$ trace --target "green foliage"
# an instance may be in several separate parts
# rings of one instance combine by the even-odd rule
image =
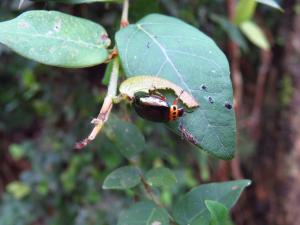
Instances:
[[[129,208],[126,212],[122,213],[119,219],[118,224],[119,225],[150,225],[148,224],[155,225],[169,225],[169,223],[168,214],[166,210],[162,208],[155,205],[154,203],[150,202],[140,202],[136,204],[135,204]]]
[[[103,2],[113,2],[120,3],[123,1],[121,0],[31,0],[29,1],[37,2],[42,1],[53,2],[69,4],[79,4],[86,3]]]
[[[134,187],[139,184],[141,180],[140,173],[138,169],[138,168],[131,166],[125,166],[127,167],[122,167],[115,170],[108,175],[105,179],[103,185],[103,189],[126,189]]]
[[[108,138],[114,143],[115,143],[116,149],[125,157],[129,159],[135,156],[143,151],[145,146],[145,140],[143,135],[137,127],[131,123],[123,121],[115,117],[111,117],[109,121],[105,130],[105,132]]]
[[[77,152],[72,149],[73,143],[88,132],[88,122],[99,110],[98,102],[103,100],[104,92],[97,75],[105,69],[67,70],[46,67],[8,54],[9,50],[0,45],[0,54],[4,54],[0,66],[0,118],[0,131],[6,135],[0,144],[9,145],[9,154],[23,166],[19,175],[20,179],[7,185],[0,204],[0,225],[21,225],[36,224],[42,220],[45,224],[104,225],[142,224],[163,225],[171,223],[196,225],[201,224],[212,225],[230,223],[229,210],[237,201],[243,189],[250,184],[248,180],[206,184],[195,187],[201,181],[209,181],[211,169],[216,167],[217,161],[202,153],[189,151],[192,147],[176,138],[163,126],[145,121],[132,114],[125,105],[114,107],[114,113],[103,127],[103,133],[83,151]],[[242,22],[239,26],[228,21],[225,14],[220,13],[220,5],[209,1],[194,2],[192,6],[183,1],[161,2],[133,1],[130,6],[131,25],[116,33],[116,43],[123,69],[126,76],[147,75],[159,75],[190,91],[201,106],[194,111],[188,112],[182,121],[185,129],[194,137],[198,145],[219,158],[228,159],[233,158],[235,143],[235,123],[228,63],[226,57],[212,40],[197,29],[175,18],[149,13],[166,11],[170,14],[177,15],[209,32],[217,41],[220,28],[243,49],[248,48],[240,29],[251,20],[254,13],[253,6],[247,9],[238,8]],[[100,64],[108,58],[109,39],[103,27],[91,21],[53,11],[29,11],[12,20],[0,23],[0,41],[18,53],[43,64],[77,68]],[[67,11],[76,13],[105,25],[110,33],[115,33],[118,13],[112,8],[106,8],[99,4],[81,6],[61,6],[57,4],[48,4]],[[120,2],[95,0],[48,0],[59,3]],[[108,87],[113,64],[109,62],[102,83]],[[178,121],[167,125],[179,134]],[[220,36],[218,46],[225,46],[224,35]],[[13,16],[14,9],[8,14],[1,14],[1,18]],[[49,38],[47,32],[59,31]],[[170,103],[174,96],[166,92]],[[211,20],[219,25],[211,27]],[[123,192],[105,189],[125,190]],[[134,20],[146,16],[138,22]],[[247,38],[251,41],[251,34]]]
[[[14,198],[19,199],[20,199],[26,196],[30,193],[30,187],[27,185],[21,182],[16,181],[9,184],[8,183],[7,189],[8,193],[12,194]]]
[[[251,19],[252,18],[256,8],[257,2],[256,4],[256,0],[240,0],[237,5],[236,10],[235,23],[238,25],[242,24],[242,23]]]
[[[233,24],[225,18],[222,17],[214,14],[211,17],[212,20],[221,26],[222,29],[227,33],[231,40],[232,40],[245,51],[249,50],[245,39],[239,30],[238,27]]]
[[[102,84],[106,86],[108,86],[111,73],[112,72],[113,62],[110,62],[107,66],[105,70],[105,72],[102,80]]]
[[[210,213],[211,219],[209,225],[233,225],[233,224],[230,218],[229,210],[222,204],[216,201],[207,200],[206,199],[205,204],[208,209]]]
[[[68,15],[60,12],[52,11],[46,11],[38,10],[36,11],[29,11],[22,14],[18,17],[12,20],[0,23],[0,42],[6,45],[21,55],[28,58],[44,64],[70,68],[78,68],[96,65],[105,61],[108,57],[108,53],[106,48],[110,45],[110,41],[104,28],[96,23],[80,18]]]
[[[261,48],[265,50],[266,50],[270,49],[270,45],[262,30],[253,22],[251,21],[247,21],[240,24],[240,28],[242,31],[251,42]]]
[[[156,187],[160,187],[169,188],[173,186],[177,181],[175,174],[169,169],[164,167],[158,167],[160,168],[155,168],[147,172],[145,176],[146,178],[147,183],[151,186]]]
[[[212,154],[223,159],[230,159],[234,156],[235,142],[235,116],[232,107],[232,89],[229,74],[228,62],[225,56],[211,39],[198,30],[177,19],[157,14],[153,14],[144,18],[137,23],[119,31],[116,35],[116,42],[122,64],[126,75],[130,77],[140,75],[146,75],[160,76],[173,82],[192,94],[198,102],[200,106],[191,113],[187,114],[181,121],[183,125],[193,136],[197,145]],[[178,122],[168,124],[173,130],[179,133],[179,124]],[[224,107],[228,104],[230,108]]]
[[[227,182],[219,183],[213,183],[201,185],[195,188],[184,196],[181,200],[176,203],[174,207],[174,212],[173,212],[175,220],[181,225],[187,224],[194,225],[199,225],[197,224],[205,225],[209,225],[210,219],[210,214],[208,210],[205,205],[205,200],[210,200],[217,201],[225,205],[226,207],[231,208],[236,202],[244,188],[250,185],[251,182],[248,180],[238,180],[236,181]]]
[[[24,150],[21,145],[15,144],[11,144],[9,147],[9,151],[12,157],[16,160],[18,160],[22,158],[25,154]]]

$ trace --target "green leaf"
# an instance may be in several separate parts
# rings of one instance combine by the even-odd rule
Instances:
[[[157,14],[150,14],[136,24],[130,25],[116,34],[116,42],[121,62],[126,75],[130,77],[142,75],[150,75],[162,77],[178,85],[193,95],[198,102],[200,106],[191,113],[187,113],[181,120],[183,126],[190,137],[192,137],[197,146],[222,159],[230,159],[234,156],[236,128],[234,111],[232,107],[233,102],[232,89],[229,68],[227,59],[223,53],[210,38],[195,28],[175,18]],[[175,132],[180,133],[178,121],[166,124]]]
[[[8,193],[12,194],[16,199],[20,199],[23,198],[29,194],[31,190],[30,191],[30,187],[26,184],[18,181],[13,181],[15,182],[12,182],[7,185],[7,189]]]
[[[230,214],[228,209],[222,204],[216,201],[207,200],[206,199],[205,204],[210,213],[211,219],[209,225],[233,225],[233,223],[230,217]]]
[[[173,186],[177,181],[175,174],[169,169],[164,167],[159,167],[161,168],[156,168],[152,169],[145,174],[147,175],[145,175],[147,183],[151,186],[156,187],[163,187],[168,188]]]
[[[168,213],[165,209],[157,206],[153,203],[148,201],[144,201],[133,205],[132,207],[120,215],[117,225],[169,225]]]
[[[15,144],[11,144],[9,147],[9,151],[11,155],[14,158],[12,159],[18,160],[22,158],[25,154],[25,151],[22,145]]]
[[[233,24],[227,19],[218,15],[214,14],[212,16],[211,14],[211,19],[215,22],[220,25],[222,29],[226,32],[230,39],[233,41],[245,51],[249,50],[245,39],[239,30],[238,27]]]
[[[240,24],[240,29],[251,42],[260,48],[266,50],[270,49],[270,45],[262,30],[253,22],[251,21],[247,21]]]
[[[228,208],[230,208],[235,204],[244,188],[250,185],[250,180],[238,180],[234,181],[219,183],[213,183],[201,185],[195,188],[184,196],[182,199],[175,204],[173,216],[174,216],[176,222],[182,225],[190,224],[191,225],[208,225],[210,220],[210,215],[208,210],[205,205],[205,200],[210,200],[217,201],[223,204]]]
[[[143,135],[139,129],[133,124],[119,119],[116,117],[111,117],[108,122],[106,126],[105,133],[110,140],[114,143],[116,147],[120,152],[123,156],[129,159],[141,152],[145,149],[145,139]]]
[[[255,0],[258,2],[269,6],[279,10],[282,11],[284,11],[282,8],[276,1],[272,0]]]
[[[113,65],[113,61],[111,61],[106,67],[104,75],[102,80],[102,84],[106,86],[108,86],[110,78],[111,73],[112,71]]]
[[[49,2],[53,2],[69,4],[79,4],[86,3],[103,2],[113,2],[120,3],[124,1],[122,0],[31,0],[29,1],[38,2],[44,1]]]
[[[104,28],[97,24],[88,20],[53,11],[48,11],[39,10],[35,11],[29,11],[22,14],[14,19],[0,23],[0,42],[6,45],[21,55],[28,58],[44,64],[62,67],[73,68],[78,68],[91,66],[99,64],[103,62],[107,59],[108,55],[107,47],[109,46],[110,41]]]
[[[126,166],[117,169],[110,173],[105,179],[103,185],[103,189],[128,189],[134,187],[139,184],[141,179],[139,170],[135,167],[131,166]]]
[[[240,24],[251,19],[255,11],[256,7],[256,0],[240,0],[236,8],[236,15],[234,21],[236,22],[234,23],[238,25]]]

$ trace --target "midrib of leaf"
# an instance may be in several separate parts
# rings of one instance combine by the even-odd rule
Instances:
[[[73,40],[69,39],[65,39],[57,37],[50,36],[46,35],[38,34],[30,34],[19,32],[0,32],[4,34],[6,33],[7,34],[21,35],[25,36],[34,37],[38,38],[38,37],[46,39],[62,41],[71,43],[81,45],[85,47],[96,48],[102,49],[105,46],[102,44],[96,45],[91,43],[80,41]]]
[[[146,225],[150,225],[151,220],[153,216],[156,209],[154,208],[153,208],[148,219],[146,223]]]
[[[166,60],[171,66],[180,80],[183,85],[185,86],[186,90],[188,90],[191,94],[191,91],[189,87],[185,81],[184,80],[182,75],[178,70],[172,61],[169,57],[169,56],[166,50],[163,45],[159,43],[154,37],[154,36],[145,29],[143,27],[141,24],[137,24],[138,29],[144,32],[159,48],[164,56]],[[162,63],[165,64],[165,63],[166,62]],[[159,75],[158,73],[157,75]]]

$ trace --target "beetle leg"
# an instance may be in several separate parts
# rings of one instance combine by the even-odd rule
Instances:
[[[115,104],[117,104],[124,100],[128,100],[131,101],[132,100],[129,96],[122,94],[117,95],[119,96],[112,97],[112,102]]]
[[[157,90],[157,89],[153,84],[152,87],[153,85],[152,89],[149,89],[149,93],[150,95],[154,95],[160,98],[161,100],[166,101],[167,100],[165,96]]]

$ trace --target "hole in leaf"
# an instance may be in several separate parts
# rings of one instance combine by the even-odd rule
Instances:
[[[226,108],[230,110],[232,109],[232,105],[230,103],[226,102],[225,105]]]
[[[201,89],[207,91],[207,87],[205,85],[201,85]]]

